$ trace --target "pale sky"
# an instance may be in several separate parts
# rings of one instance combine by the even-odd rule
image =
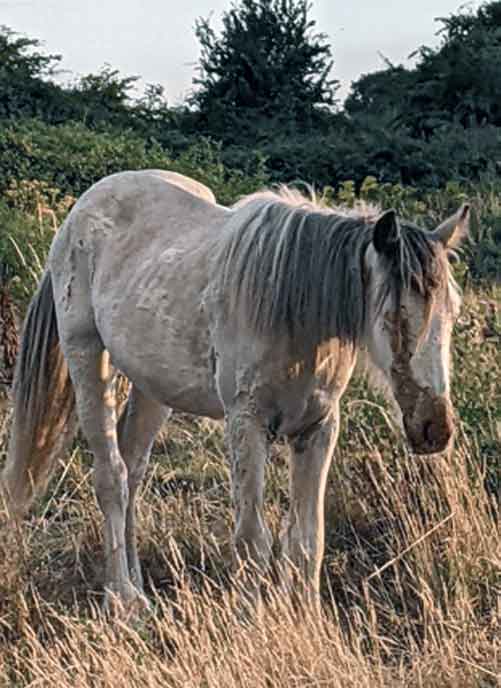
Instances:
[[[231,6],[231,0],[0,0],[0,25],[6,25],[18,32],[42,40],[46,51],[63,55],[62,68],[79,75],[97,71],[106,64],[118,69],[124,75],[140,75],[146,83],[159,83],[164,86],[169,104],[179,103],[192,87],[191,82],[199,53],[194,27],[196,18],[213,15],[212,26],[219,27],[221,14]],[[335,62],[333,74],[341,83],[340,98],[347,94],[351,82],[360,75],[384,66],[380,53],[394,62],[408,64],[407,56],[421,44],[434,45],[439,39],[435,36],[438,26],[434,18],[449,15],[466,3],[461,0],[313,0],[312,18],[317,22],[316,30],[326,34],[332,47]],[[474,0],[467,5],[475,9],[481,2]]]

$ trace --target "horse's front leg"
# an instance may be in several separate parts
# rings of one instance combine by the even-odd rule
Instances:
[[[338,434],[339,420],[338,409],[333,409],[327,417],[291,441],[291,452],[289,472],[290,505],[287,524],[282,543],[282,551],[285,559],[283,573],[287,590],[301,600],[320,608],[320,575],[324,549],[324,500],[328,473]]]
[[[266,570],[270,558],[272,539],[264,520],[263,505],[264,471],[268,448],[268,443],[265,430],[254,412],[247,405],[240,403],[226,413],[225,431],[231,465],[232,496],[235,515],[234,548],[236,561],[237,581],[246,599],[252,604],[258,604],[260,597],[260,573]]]

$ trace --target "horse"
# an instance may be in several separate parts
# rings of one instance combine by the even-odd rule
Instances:
[[[366,207],[351,210],[325,207],[320,201],[285,186],[248,195],[229,207],[219,205],[209,189],[191,179],[159,170],[120,172],[100,180],[79,198],[53,240],[42,279],[27,312],[14,380],[14,419],[2,484],[11,513],[21,515],[47,482],[58,457],[63,456],[79,422],[94,458],[94,488],[104,519],[105,609],[116,600],[129,607],[146,603],[135,535],[135,502],[156,434],[172,410],[223,420],[230,465],[234,519],[233,554],[247,572],[249,591],[269,564],[273,541],[263,515],[264,469],[271,441],[280,436],[289,443],[290,502],[282,544],[282,556],[299,575],[307,601],[318,601],[324,542],[324,494],[340,423],[340,401],[354,371],[359,352],[363,350],[383,376],[401,412],[404,433],[413,453],[434,455],[447,449],[453,440],[455,421],[450,395],[449,353],[452,329],[462,298],[450,271],[448,255],[467,233],[469,207],[467,203],[433,230],[426,230],[388,210]],[[132,383],[123,413],[117,418],[114,382],[118,370]]]

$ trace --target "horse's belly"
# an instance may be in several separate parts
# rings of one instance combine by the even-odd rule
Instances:
[[[124,372],[137,386],[145,395],[177,411],[218,419],[223,417],[224,411],[220,400],[216,392],[208,387],[205,383],[205,376],[192,369],[187,377],[173,371],[166,370],[162,376],[152,376],[140,372],[134,373],[133,377]]]
[[[138,301],[123,299],[107,304],[101,315],[96,312],[96,319],[103,342],[111,357],[113,364],[127,376],[145,395],[179,411],[216,418],[223,417],[223,407],[217,392],[214,373],[214,358],[208,327],[200,308],[194,308],[193,304],[175,304],[156,303],[150,308]]]
[[[134,384],[147,396],[178,411],[214,418],[222,418],[224,411],[213,381],[212,373],[202,361],[194,361],[185,356],[178,356],[174,348],[166,347],[165,357],[149,351],[145,347],[140,351],[129,348],[125,352],[120,346],[112,345],[109,348],[113,364]]]

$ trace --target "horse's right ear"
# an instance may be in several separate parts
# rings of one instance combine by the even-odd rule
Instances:
[[[378,253],[391,257],[394,253],[400,238],[401,233],[396,211],[391,209],[382,214],[376,221],[374,226],[373,243],[375,248]]]
[[[444,221],[431,235],[435,241],[440,241],[446,249],[455,248],[460,245],[463,239],[468,236],[468,230],[470,218],[470,204],[464,203],[454,215]]]

